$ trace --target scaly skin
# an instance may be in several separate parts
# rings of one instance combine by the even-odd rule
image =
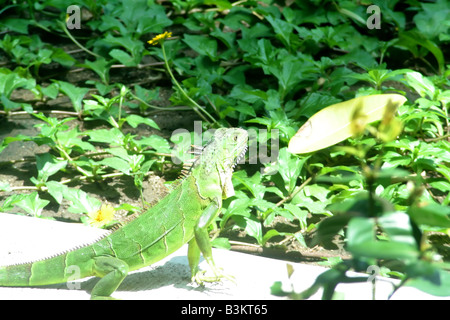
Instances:
[[[224,276],[214,263],[207,228],[219,213],[222,206],[222,199],[234,195],[231,179],[234,164],[245,151],[248,136],[246,131],[238,128],[216,130],[212,141],[203,149],[202,153],[194,163],[189,173],[173,191],[139,217],[98,241],[82,247],[62,253],[53,257],[23,264],[0,267],[0,286],[34,286],[61,283],[78,278],[96,276],[101,278],[93,289],[91,295],[92,299],[108,299],[121,283],[129,272],[152,264],[164,258],[177,250],[186,243],[189,243],[188,256],[192,279],[197,282],[218,280]],[[197,270],[201,252],[215,274],[214,278],[206,278]]]

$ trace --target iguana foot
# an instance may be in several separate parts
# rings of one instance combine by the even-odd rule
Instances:
[[[201,286],[204,286],[205,281],[206,282],[219,282],[224,278],[236,284],[235,279],[233,276],[229,275],[223,273],[222,269],[218,268],[214,268],[213,271],[214,275],[213,276],[209,276],[205,275],[207,271],[199,271],[194,275],[192,276],[191,280]]]

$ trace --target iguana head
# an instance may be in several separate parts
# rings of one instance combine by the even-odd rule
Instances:
[[[194,164],[192,170],[192,175],[196,178],[200,194],[205,197],[217,196],[221,195],[226,198],[234,195],[234,189],[231,180],[233,170],[236,164],[245,153],[247,148],[248,135],[247,131],[239,128],[221,128],[216,130],[212,139],[203,149],[200,156]]]

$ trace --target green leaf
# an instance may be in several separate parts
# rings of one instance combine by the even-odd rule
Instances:
[[[276,63],[267,65],[263,67],[266,73],[272,74],[278,79],[279,89],[280,95],[282,99],[298,86],[301,81],[308,78],[308,74],[314,72],[315,68],[311,64],[309,61],[295,57],[289,56],[283,59],[278,58]]]
[[[232,8],[228,14],[226,14],[224,19],[221,19],[221,22],[228,27],[234,30],[241,29],[245,29],[247,28],[243,28],[245,22],[250,24],[252,17],[251,10],[242,6],[236,6]]]
[[[414,236],[412,227],[409,216],[404,212],[397,211],[397,212],[386,213],[378,218],[378,222],[383,231],[385,231],[390,241],[407,244],[412,246],[412,247],[421,245],[416,242]]]
[[[2,205],[0,207],[0,211],[8,211],[12,210],[17,203],[20,202],[30,195],[24,194],[14,194],[6,198]]]
[[[59,85],[59,88],[61,92],[68,96],[72,103],[75,110],[75,111],[80,113],[82,110],[82,100],[89,90],[88,88],[77,87],[70,83],[62,81],[52,80]]]
[[[286,236],[287,234],[288,233],[280,232],[275,229],[269,229],[264,235],[262,239],[262,245],[266,244],[267,242],[267,241],[276,236]]]
[[[359,257],[363,257],[381,259],[401,259],[410,260],[417,259],[420,253],[415,247],[404,243],[400,243],[387,241],[368,241],[366,242],[362,242],[358,244],[352,245],[348,250],[354,255]]]
[[[111,129],[100,129],[88,131],[84,132],[90,137],[90,141],[110,144],[113,145],[119,145],[119,146],[123,145],[124,139],[125,137],[121,131],[117,128],[113,128]]]
[[[238,181],[246,187],[252,194],[255,199],[262,199],[266,190],[266,188],[261,182],[261,176],[260,172],[256,172],[252,177],[248,177],[246,171],[241,170],[241,171],[236,172],[232,177],[233,181]]]
[[[328,106],[341,102],[339,99],[326,93],[318,92],[312,92],[311,94],[307,94],[304,98],[301,99],[300,103],[301,107],[296,114],[298,117],[303,116],[307,118],[311,117],[316,113]]]
[[[57,97],[59,90],[58,86],[56,83],[52,83],[46,87],[41,87],[41,89],[42,93],[52,99],[54,99]]]
[[[409,72],[405,74],[405,79],[408,85],[412,87],[417,93],[423,97],[427,95],[431,100],[432,98],[433,100],[436,89],[434,85],[428,78],[424,77],[421,73],[413,71],[414,72]]]
[[[5,18],[0,21],[0,25],[1,25],[7,28],[12,31],[24,34],[28,34],[28,28],[29,24],[32,24],[33,20],[27,19],[9,18]]]
[[[119,30],[120,34],[136,34],[135,37],[138,38],[143,34],[151,32],[161,33],[165,27],[169,26],[173,23],[166,14],[164,7],[153,3],[149,3],[144,0],[137,0],[125,3],[118,5],[114,11],[117,16],[117,20],[107,16],[110,19],[101,19],[105,22],[101,25],[103,29],[113,28]],[[119,21],[123,22],[126,27],[125,29]]]
[[[418,30],[423,34],[429,39],[434,39],[440,35],[438,34],[447,34],[450,27],[450,11],[448,2],[445,0],[440,0],[433,3],[420,3],[423,10],[419,11],[414,17],[413,19]]]
[[[3,106],[4,111],[8,112],[12,110],[19,109],[26,104],[17,103],[9,99],[4,95],[2,93],[0,100]]]
[[[136,59],[126,52],[120,49],[114,49],[109,52],[109,55],[118,61],[122,64],[128,67],[135,67],[140,62],[134,60]]]
[[[138,171],[135,170],[136,174],[134,176],[134,182],[136,186],[140,189],[142,189],[143,184],[143,180],[146,174],[147,174],[151,167],[156,161],[157,160],[153,159],[145,162],[140,166]]]
[[[444,164],[439,164],[437,169],[435,170],[438,172],[443,176],[449,181],[450,181],[450,168],[449,168]]]
[[[48,153],[40,155],[36,155],[36,162],[38,173],[38,183],[45,183],[51,175],[53,175],[59,171],[67,166],[68,161],[62,161],[58,160],[54,157]]]
[[[232,9],[232,5],[229,1],[225,0],[206,0],[204,1],[205,5],[213,5],[217,7],[218,9],[223,10]]]
[[[56,136],[60,145],[67,149],[69,154],[71,150],[77,149],[76,147],[80,147],[76,150],[82,152],[87,151],[96,151],[95,147],[91,144],[87,142],[78,137],[85,134],[80,132],[77,127],[73,128],[73,129],[65,131],[57,131]]]
[[[211,245],[215,248],[217,248],[229,250],[231,249],[231,245],[228,238],[221,237],[217,237],[211,241]]]
[[[239,218],[239,216],[245,216],[249,217],[251,215],[249,207],[250,203],[250,199],[243,191],[236,190],[236,194],[234,199],[229,202],[224,203],[223,214],[222,219],[220,222],[220,228],[223,228],[231,217],[234,221],[242,222],[242,218]],[[242,226],[243,229],[246,226]]]
[[[393,241],[375,241],[375,223],[373,219],[358,217],[350,219],[347,230],[348,247],[348,251],[357,257],[361,257],[381,259],[415,259],[420,255],[416,245],[410,245],[410,238],[401,242]],[[393,233],[395,226],[389,231]],[[396,234],[398,240],[401,235]],[[388,227],[388,222],[386,219],[386,224]]]
[[[271,16],[266,16],[266,20],[271,24],[274,30],[276,35],[280,40],[286,48],[290,48],[290,35],[292,34],[293,30],[293,25],[283,20],[275,18]]]
[[[322,262],[318,262],[318,265],[330,268],[335,266],[342,262],[344,262],[343,261],[342,257],[323,257],[320,259],[326,260]]]
[[[325,242],[329,241],[345,227],[352,218],[352,217],[347,214],[338,214],[331,217],[329,217],[320,222],[318,226],[318,237],[321,241],[325,241]]]
[[[56,62],[67,68],[69,68],[73,66],[77,61],[71,56],[62,49],[63,48],[52,47],[52,51],[51,59]]]
[[[434,181],[429,183],[431,187],[440,191],[443,193],[449,194],[450,190],[450,183],[446,181]]]
[[[448,206],[444,206],[437,204],[431,203],[426,206],[420,207],[415,205],[408,208],[408,213],[411,218],[416,224],[421,225],[425,225],[435,227],[450,228],[450,209]]]
[[[101,202],[94,198],[89,196],[83,191],[79,189],[68,188],[64,194],[63,193],[64,198],[72,202],[71,206],[67,209],[71,212],[76,213],[86,213],[92,212],[96,210],[101,207]]]
[[[440,73],[444,73],[445,63],[444,55],[441,50],[436,44],[436,43],[430,40],[423,34],[415,30],[411,30],[404,32],[399,33],[399,41],[394,44],[397,46],[404,47],[412,52],[415,57],[419,57],[422,56],[417,47],[420,46],[425,48],[433,54],[438,64]]]
[[[11,93],[18,88],[33,89],[36,85],[36,79],[28,79],[23,77],[16,72],[12,72],[8,69],[4,68],[0,68],[0,94],[5,96],[6,98],[10,98]]]
[[[290,203],[286,203],[282,206],[284,206],[284,208],[288,210],[299,220],[301,229],[306,229],[307,225],[307,223],[308,211],[300,209],[298,206]]]
[[[129,162],[117,157],[113,157],[111,158],[106,158],[100,161],[99,164],[108,166],[110,167],[126,174],[130,174],[130,166]]]
[[[231,218],[236,222],[236,224],[242,228],[246,231],[248,235],[256,239],[258,243],[258,244],[262,245],[264,244],[262,231],[262,227],[261,222],[256,219],[256,218],[252,216],[247,217],[245,216],[235,215]]]
[[[278,167],[277,169],[284,181],[287,188],[288,193],[291,194],[296,186],[299,175],[306,160],[306,158],[301,159],[294,155],[289,152],[287,148],[283,148],[279,151],[278,162]]]
[[[104,151],[106,151],[111,154],[122,159],[126,161],[128,161],[130,160],[130,156],[128,154],[127,150],[123,147],[116,147],[114,148],[109,148]]]
[[[273,283],[273,284],[270,288],[270,293],[275,296],[284,297],[289,296],[289,292],[285,292],[283,289],[283,285],[281,281],[277,281]]]
[[[375,228],[375,222],[371,219],[359,217],[354,217],[349,221],[346,235],[348,240],[348,247],[349,251],[353,252],[353,247],[359,246],[362,243],[370,243],[375,241],[375,236],[374,232]]]
[[[25,210],[28,214],[33,215],[34,217],[38,217],[41,215],[43,208],[51,201],[40,199],[38,194],[37,192],[33,192],[25,197],[19,202],[15,204]]]
[[[323,109],[311,117],[298,131],[289,143],[289,151],[292,153],[307,153],[328,147],[348,138],[354,134],[354,116],[357,112],[366,124],[381,119],[387,107],[397,107],[405,102],[406,98],[397,94],[382,94],[380,95],[373,95],[360,97],[336,104]]]
[[[148,146],[160,153],[165,153],[169,154],[173,151],[172,150],[168,141],[162,137],[157,135],[152,135],[148,137],[143,137],[143,138],[139,140],[135,140],[135,142],[141,146],[141,147]]]
[[[248,218],[249,217],[244,217],[245,223],[245,231],[249,234],[247,235],[251,236],[257,240],[260,245],[264,245],[264,240],[262,234],[262,227],[261,222],[252,217]]]
[[[50,57],[53,52],[51,51],[53,50],[45,49],[41,49],[38,53],[37,59],[35,62],[35,64],[39,64],[43,63],[45,64],[49,64],[51,61]]]
[[[136,96],[145,102],[149,102],[153,100],[157,100],[159,97],[159,87],[155,88],[156,89],[150,90],[146,89],[138,85],[135,85],[135,92]],[[141,111],[145,111],[145,110],[150,107],[146,104],[142,103],[141,102],[139,106],[141,109]]]
[[[132,115],[127,116],[126,119],[127,123],[134,128],[135,128],[140,124],[145,124],[153,128],[160,130],[160,129],[156,123],[152,119],[148,118],[140,117],[142,116],[132,114]]]
[[[233,48],[233,47],[235,44],[236,34],[232,32],[224,32],[219,29],[217,29],[210,33],[210,35],[211,35],[222,41],[228,48]]]
[[[217,41],[214,39],[206,37],[199,35],[193,35],[185,34],[183,41],[191,48],[200,54],[208,56],[212,61],[217,61],[219,58],[217,54]]]
[[[254,109],[252,106],[245,104],[240,104],[234,107],[234,109],[239,113],[247,115],[254,117],[256,117],[256,114]]]
[[[85,60],[85,64],[81,66],[84,66],[89,68],[92,70],[99,76],[103,83],[108,84],[109,82],[109,76],[110,62],[106,61],[103,57],[99,57],[101,58],[98,58],[94,61]]]
[[[140,35],[150,32],[158,33],[162,33],[165,28],[173,24],[173,22],[167,15],[164,7],[156,4],[152,4],[147,10],[143,12],[143,16],[137,19],[137,23],[136,32]],[[136,20],[136,16],[132,16],[132,20]]]
[[[64,185],[59,182],[55,181],[47,181],[45,185],[48,189],[49,194],[60,204],[62,203],[63,196],[67,189],[67,186]]]
[[[423,261],[419,260],[411,264],[406,267],[406,272],[409,279],[404,285],[414,287],[424,292],[437,296],[450,296],[450,272],[433,265],[427,261]]]

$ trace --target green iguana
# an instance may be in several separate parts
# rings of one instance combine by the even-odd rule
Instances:
[[[67,282],[73,280],[73,267],[79,268],[79,279],[94,276],[101,278],[92,289],[91,299],[111,298],[110,296],[118,287],[130,271],[150,265],[166,257],[188,242],[188,257],[192,280],[200,283],[207,280],[217,281],[224,276],[214,263],[207,228],[215,219],[222,207],[222,198],[235,195],[231,179],[234,166],[246,150],[248,135],[245,130],[237,128],[223,129],[216,130],[212,139],[203,149],[192,165],[187,175],[175,189],[155,205],[132,221],[93,243],[90,243],[44,259],[21,264],[0,267],[0,286],[36,286]],[[201,253],[214,273],[214,277],[207,278],[197,269]]]

